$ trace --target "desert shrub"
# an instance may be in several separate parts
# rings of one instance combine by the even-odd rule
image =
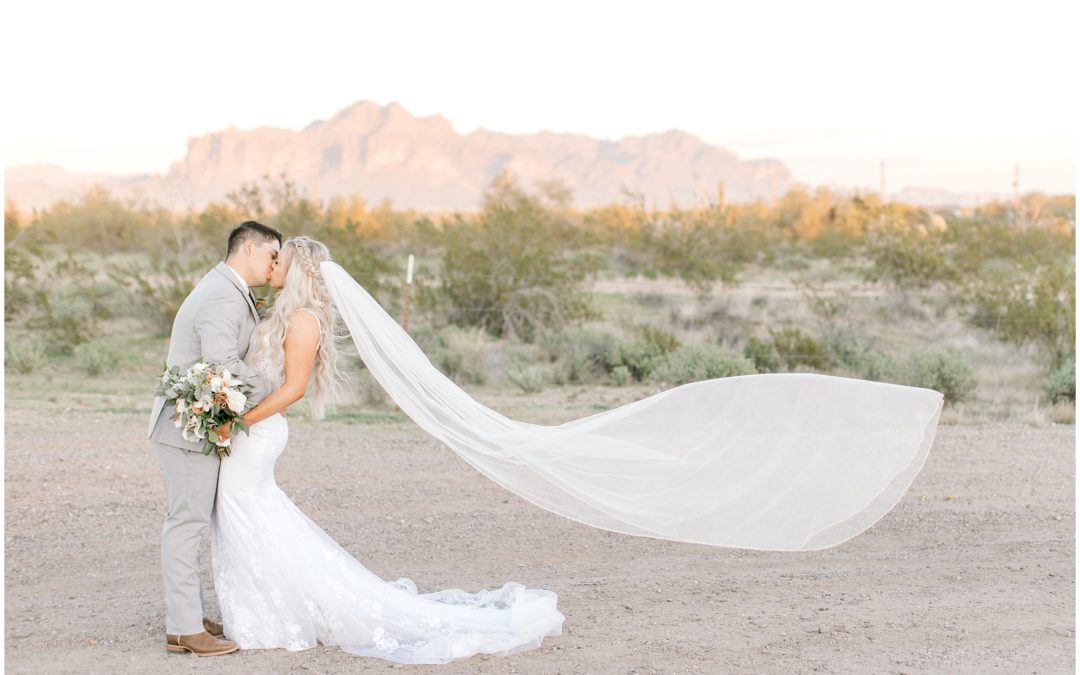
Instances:
[[[952,265],[963,279],[979,275],[987,267],[1003,261],[1025,265],[1052,260],[1069,261],[1075,249],[1075,223],[1073,218],[1065,219],[1055,215],[1047,224],[1019,228],[1004,214],[989,214],[984,208],[980,214],[969,218],[955,218],[950,222],[947,237],[952,247]]]
[[[796,280],[794,284],[800,291],[804,300],[813,313],[819,320],[827,325],[833,323],[839,317],[848,311],[848,303],[840,293],[827,293],[824,283],[818,283],[808,280]]]
[[[173,256],[155,255],[144,261],[112,262],[107,267],[107,274],[124,290],[130,315],[142,319],[158,335],[164,336],[170,333],[173,321],[183,301],[195,286],[216,264],[213,257],[207,256],[185,259]]]
[[[613,382],[618,386],[624,386],[634,381],[634,377],[629,369],[623,365],[619,365],[612,369],[610,375]]]
[[[47,351],[54,354],[70,354],[74,347],[100,334],[102,327],[101,322],[112,317],[114,286],[96,282],[94,268],[69,253],[61,257],[51,257],[41,248],[34,252],[8,247],[4,253],[9,266],[5,271],[5,289],[10,295],[5,298],[5,322],[22,321],[22,327],[32,330],[43,342]]]
[[[776,372],[780,370],[781,364],[774,351],[772,342],[763,340],[751,335],[746,341],[743,352],[744,356],[754,363],[755,369],[760,373]]]
[[[753,362],[727,345],[705,344],[701,345],[685,345],[665,355],[652,371],[649,380],[669,385],[679,385],[691,382],[722,377],[751,374],[757,372]]]
[[[990,331],[1003,341],[1019,345],[1033,342],[1059,363],[1075,352],[1075,304],[1076,300],[1075,267],[1073,262],[1048,260],[993,267],[970,280],[960,295],[969,307],[968,319],[972,325]]]
[[[953,279],[953,270],[946,256],[946,249],[940,233],[922,226],[912,227],[890,224],[876,229],[865,239],[863,252],[868,264],[861,269],[861,275],[865,281],[887,283],[899,289],[922,289]]]
[[[668,318],[669,324],[686,330],[695,330],[706,328],[720,335],[734,339],[741,327],[743,319],[735,310],[731,296],[723,295],[713,300],[708,300],[705,296],[701,296],[693,311],[687,312],[680,306],[673,306],[669,309]]]
[[[895,358],[877,349],[866,346],[860,346],[850,350],[839,356],[840,360],[852,375],[861,379],[886,382],[895,379],[899,366]]]
[[[1064,401],[1075,401],[1075,379],[1076,372],[1075,359],[1069,359],[1052,371],[1045,385],[1045,393],[1050,403],[1056,403]]]
[[[830,353],[816,340],[795,327],[776,330],[770,327],[769,331],[774,352],[785,368],[793,370],[801,366],[811,369],[820,370],[826,370],[832,366],[832,359]]]
[[[545,375],[546,369],[542,364],[532,363],[516,357],[509,366],[505,367],[504,371],[509,381],[526,393],[535,393],[542,390],[546,379]]]
[[[46,365],[47,359],[44,345],[38,340],[30,336],[17,337],[9,333],[6,337],[4,346],[5,356],[5,368],[24,374],[35,372]]]
[[[482,327],[497,336],[513,336],[525,341],[532,341],[540,330],[560,328],[575,321],[596,316],[584,291],[584,281],[601,267],[600,258],[577,247],[572,229],[561,213],[510,185],[502,184],[490,194],[482,210],[475,218],[458,216],[443,228],[441,238],[446,250],[442,260],[440,293],[452,323]]]
[[[9,245],[5,247],[4,309],[5,315],[5,322],[14,320],[28,312],[34,299],[37,280],[36,269],[43,263],[33,252],[18,247]]]
[[[681,346],[675,334],[661,327],[650,324],[642,324],[635,327],[640,338],[665,354]]]
[[[707,294],[717,282],[732,285],[737,284],[737,274],[746,264],[756,260],[763,243],[758,230],[732,226],[720,210],[710,208],[699,210],[675,210],[663,215],[653,214],[642,224],[639,247],[650,255],[651,270],[656,274],[680,279],[700,294]]]
[[[25,326],[36,332],[45,342],[47,350],[54,354],[71,354],[75,347],[101,335],[104,328],[103,321],[112,317],[109,299],[111,288],[93,282],[90,271],[69,257],[56,263],[47,277],[51,283],[47,284],[42,283],[33,288],[31,311],[27,317]]]
[[[27,243],[55,245],[66,252],[77,253],[91,251],[102,254],[143,251],[156,246],[171,234],[173,215],[161,208],[137,204],[130,200],[122,201],[112,197],[106,189],[98,185],[87,190],[81,198],[74,200],[61,200],[37,212],[25,230],[22,237]]]
[[[583,328],[570,328],[556,331],[549,330],[539,333],[536,344],[542,348],[555,365],[552,374],[553,383],[557,384],[594,382],[608,371],[608,358],[616,343],[616,338],[611,334]]]
[[[947,402],[956,402],[966,400],[974,392],[975,380],[972,368],[963,359],[959,354],[951,351],[933,351],[922,349],[916,349],[902,362],[893,379],[896,383],[932,389],[942,392]]]
[[[92,376],[97,376],[117,368],[122,362],[122,353],[110,343],[103,340],[83,343],[74,348],[73,353],[75,366]]]
[[[484,329],[473,327],[464,328],[456,326],[447,326],[441,332],[441,347],[434,352],[433,360],[446,375],[461,383],[472,384],[483,384],[488,380],[487,363],[487,356],[492,343]]]
[[[648,323],[635,326],[637,337],[631,341],[613,343],[605,361],[605,369],[617,379],[623,375],[615,376],[614,371],[621,368],[625,369],[634,381],[645,381],[663,356],[678,348],[679,343],[674,333]]]
[[[634,380],[642,381],[648,378],[660,358],[666,353],[655,345],[647,341],[639,339],[615,344],[607,359],[607,369],[609,373],[618,368],[625,368]]]

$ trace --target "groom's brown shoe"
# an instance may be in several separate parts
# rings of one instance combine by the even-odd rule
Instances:
[[[207,618],[203,618],[203,623],[204,627],[209,634],[214,637],[224,637],[223,625],[215,622]]]
[[[167,641],[166,647],[168,652],[191,652],[199,656],[210,656],[227,654],[239,650],[238,645],[234,641],[216,638],[205,631],[204,632],[192,635],[166,635]]]

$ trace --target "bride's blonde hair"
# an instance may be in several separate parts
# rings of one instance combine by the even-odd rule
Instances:
[[[277,386],[282,384],[285,355],[284,344],[289,325],[289,317],[303,307],[318,316],[320,328],[320,339],[313,367],[310,391],[306,394],[314,419],[323,419],[328,404],[332,407],[342,397],[344,377],[338,367],[338,350],[335,340],[336,310],[323,279],[319,263],[330,260],[329,250],[323,243],[306,236],[296,236],[285,241],[279,252],[279,263],[285,270],[284,286],[277,294],[271,308],[252,333],[247,361],[262,375]]]

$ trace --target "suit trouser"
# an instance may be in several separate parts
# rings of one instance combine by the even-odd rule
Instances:
[[[199,548],[203,532],[209,526],[215,499],[220,460],[215,452],[205,455],[198,451],[190,451],[159,443],[154,443],[164,477],[168,509],[162,532],[161,552],[166,604],[166,632],[175,635],[192,635],[203,631],[202,587],[199,575]]]

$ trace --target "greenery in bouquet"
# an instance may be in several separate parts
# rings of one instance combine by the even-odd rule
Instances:
[[[178,365],[170,368],[166,362],[155,394],[166,397],[166,405],[173,407],[174,413],[171,417],[185,440],[194,441],[203,440],[203,455],[215,450],[220,458],[230,454],[231,439],[223,439],[218,436],[218,428],[231,421],[233,429],[248,431],[248,426],[243,420],[242,414],[252,387],[222,367],[200,362],[195,364],[182,374]]]

